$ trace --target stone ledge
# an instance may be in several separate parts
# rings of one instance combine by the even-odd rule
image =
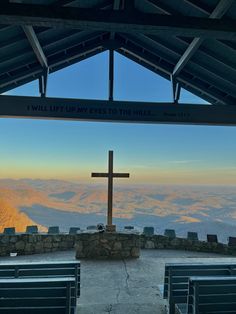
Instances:
[[[168,249],[193,251],[215,253],[226,255],[236,256],[236,246],[229,246],[225,244],[191,240],[184,238],[171,238],[161,235],[155,235],[149,236],[130,233],[82,233],[77,235],[61,234],[50,235],[46,234],[22,234],[10,235],[0,234],[0,256],[8,256],[12,253],[16,253],[19,255],[28,255],[35,254],[58,251],[63,251],[72,249],[76,246],[79,251],[80,257],[88,255],[94,258],[96,254],[92,250],[100,250],[96,247],[99,246],[102,248],[102,252],[98,253],[102,253],[103,258],[108,258],[107,256],[114,258],[118,258],[139,257],[139,249]],[[109,242],[114,244],[109,244]]]

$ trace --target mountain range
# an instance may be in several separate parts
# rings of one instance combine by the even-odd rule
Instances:
[[[198,231],[200,238],[205,238],[207,233],[216,233],[222,242],[226,242],[228,236],[236,236],[236,186],[208,186],[158,185],[115,185],[114,190],[113,212],[114,222],[121,228],[126,225],[135,225],[140,231],[144,226],[153,225],[158,233],[163,233],[165,228],[174,228],[179,236],[186,236],[187,231]],[[84,229],[89,225],[106,222],[107,200],[107,186],[103,184],[87,184],[58,180],[44,180],[22,179],[18,180],[6,179],[0,179],[0,232],[6,227],[15,225],[18,231],[24,231],[26,226],[30,224],[38,224],[42,230],[51,225],[59,225],[62,231],[67,231],[70,226],[79,226]]]

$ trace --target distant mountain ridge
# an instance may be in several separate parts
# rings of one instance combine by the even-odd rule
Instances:
[[[30,225],[38,225],[40,231],[45,231],[46,229],[38,223],[29,218],[26,214],[21,212],[7,203],[5,200],[0,199],[0,232],[2,233],[4,230],[4,228],[12,227],[14,226],[16,230],[16,232],[23,232],[25,231],[27,226]]]
[[[163,228],[171,227],[179,230],[183,230],[182,234],[192,227],[203,231],[202,226],[220,233],[221,229],[226,230],[227,225],[230,231],[236,224],[236,187],[204,186],[179,186],[175,185],[171,186],[165,185],[124,185],[114,185],[114,209],[113,207],[114,218],[122,224],[136,223],[139,227],[143,226],[138,217],[142,217],[143,225],[153,222],[156,227],[160,228],[158,220],[162,222]],[[53,215],[61,215],[65,218],[64,213],[68,213],[68,217],[77,214],[80,220],[85,219],[88,223],[88,216],[92,221],[100,222],[101,218],[105,222],[107,207],[107,187],[104,183],[98,184],[84,184],[60,180],[45,180],[23,179],[18,180],[6,179],[0,179],[0,200],[7,201],[10,207],[18,211],[23,211],[27,218],[44,225],[54,225]],[[76,220],[72,219],[65,225],[74,224]],[[2,215],[0,211],[0,223],[2,223]],[[45,215],[49,215],[47,220]],[[44,218],[40,220],[43,214]]]

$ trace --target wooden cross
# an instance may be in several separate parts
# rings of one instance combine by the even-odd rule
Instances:
[[[112,226],[112,214],[113,194],[113,178],[129,178],[129,173],[113,173],[113,151],[109,151],[108,158],[108,173],[92,173],[91,176],[94,177],[107,177],[108,179],[108,205],[107,224],[108,226]]]

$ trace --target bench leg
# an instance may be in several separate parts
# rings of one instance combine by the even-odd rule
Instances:
[[[175,314],[175,304],[172,302],[170,302],[169,305],[169,312],[167,313],[171,314]]]
[[[66,314],[71,314],[71,283],[67,283],[67,291],[66,296],[67,294],[66,298],[67,296],[66,305]]]

